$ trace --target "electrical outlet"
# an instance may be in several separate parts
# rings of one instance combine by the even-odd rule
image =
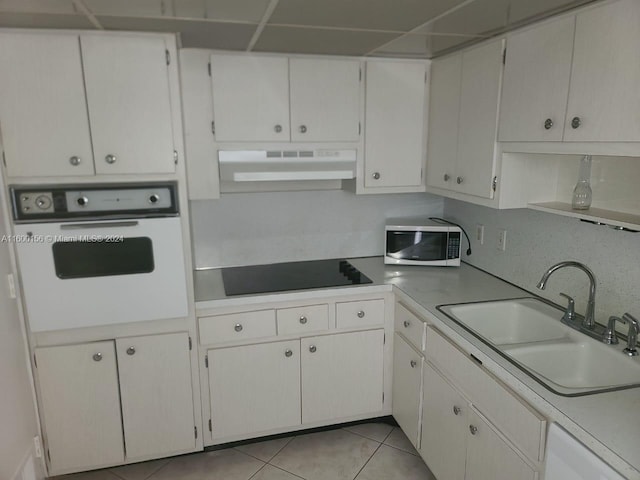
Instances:
[[[484,225],[480,224],[476,224],[476,239],[479,244],[482,245],[484,244]]]
[[[507,230],[501,229],[498,232],[498,239],[497,246],[499,250],[504,251],[506,250],[506,248]]]

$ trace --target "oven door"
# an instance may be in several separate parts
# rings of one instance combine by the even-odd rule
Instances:
[[[181,225],[179,217],[115,221],[26,224],[15,225],[18,258],[30,328],[33,332],[161,319],[185,317],[188,313],[187,294]]]

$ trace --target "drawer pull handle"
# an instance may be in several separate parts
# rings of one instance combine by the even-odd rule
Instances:
[[[316,346],[315,345],[311,345],[309,348],[309,350],[311,353],[315,353],[317,350]]]
[[[403,324],[405,328],[409,328],[411,324],[411,322],[407,320],[406,319],[403,323]]]
[[[287,349],[286,351],[285,349],[285,355],[286,357],[290,357],[294,354],[293,353],[291,349]]]
[[[357,317],[359,318],[363,318],[365,316],[365,312],[361,310],[357,312]]]
[[[243,328],[242,324],[239,323],[235,325],[234,329],[236,332],[240,332],[244,329]]]
[[[103,357],[102,353],[98,352],[94,354],[92,358],[93,358],[93,360],[97,362],[101,361]]]
[[[299,319],[299,323],[304,325],[305,324],[306,324],[308,320],[306,316],[302,315]]]
[[[453,412],[456,416],[460,414],[461,412],[461,408],[457,406],[454,406],[453,408]]]
[[[417,362],[415,360],[411,360],[410,363],[411,368],[415,368],[417,366]]]
[[[478,431],[478,428],[475,426],[474,425],[470,425],[469,428],[471,435],[476,435]]]

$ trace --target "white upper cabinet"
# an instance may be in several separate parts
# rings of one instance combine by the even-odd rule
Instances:
[[[101,36],[86,35],[80,37],[95,158],[95,166],[97,174],[171,173],[175,172],[172,120],[167,62],[167,49],[163,37]]]
[[[568,96],[575,21],[575,17],[565,17],[542,25],[512,34],[508,37],[499,131],[499,141],[561,141],[563,137],[565,112]]]
[[[94,174],[93,157],[83,82],[79,38],[73,35],[1,33],[0,41],[0,129],[8,176],[14,177],[38,175],[46,176],[89,175]]]
[[[426,62],[368,60],[366,66],[366,95],[364,184],[366,188],[387,187],[423,187],[422,172],[424,167],[426,136],[424,121],[425,114],[426,78]]]
[[[0,126],[8,177],[44,176],[75,176],[100,174],[171,173],[175,172],[173,123],[166,36],[105,34],[35,33],[1,33],[0,38]]]
[[[568,141],[640,142],[640,89],[640,50],[640,3],[636,0],[620,0],[615,2],[583,11],[577,15],[573,61],[564,139]]]
[[[497,155],[496,137],[499,101],[502,73],[503,40],[498,40],[434,62],[432,66],[431,101],[430,107],[427,182],[430,186],[448,189],[459,193],[492,199],[494,194],[493,183]]]
[[[211,70],[216,140],[221,141],[289,141],[289,106],[288,59],[283,57],[213,54],[211,58]]]
[[[293,142],[309,141],[317,142],[326,141],[358,141],[360,133],[360,62],[355,60],[290,58],[291,139]]]
[[[215,137],[218,142],[354,142],[360,139],[360,89],[361,85],[360,62],[356,60],[317,58],[295,58],[253,55],[211,54],[211,68],[215,129]]]

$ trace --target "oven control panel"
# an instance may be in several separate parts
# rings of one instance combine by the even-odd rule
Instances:
[[[59,186],[11,186],[14,220],[18,223],[26,221],[50,221],[88,217],[93,218],[139,216],[177,215],[177,185],[173,183],[123,185]]]

